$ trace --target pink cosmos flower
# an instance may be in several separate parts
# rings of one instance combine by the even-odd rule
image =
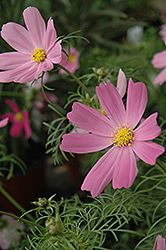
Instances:
[[[12,47],[17,51],[13,52],[4,53],[0,54],[0,70],[3,70],[0,73],[0,82],[15,82],[24,83],[32,81],[35,79],[43,72],[49,71],[53,69],[53,64],[59,63],[61,60],[61,48],[60,41],[56,42],[57,36],[56,31],[54,27],[53,20],[50,18],[47,23],[47,29],[45,22],[37,8],[33,7],[28,7],[23,11],[23,15],[24,19],[27,29],[20,25],[16,23],[10,22],[2,26],[1,37]]]
[[[128,188],[132,185],[137,173],[137,170],[135,154],[142,160],[148,164],[153,165],[155,164],[156,158],[164,152],[165,148],[151,141],[160,134],[161,130],[156,121],[157,113],[153,114],[146,119],[136,128],[145,110],[147,102],[147,90],[145,85],[141,82],[134,83],[130,77],[128,88],[126,109],[126,111],[120,95],[115,87],[110,82],[105,85],[102,82],[99,87],[96,87],[96,92],[100,102],[101,106],[104,110],[107,116],[105,116],[98,111],[81,103],[75,102],[73,105],[72,111],[68,113],[67,117],[73,124],[90,133],[76,133],[63,135],[62,143],[60,149],[67,152],[78,153],[88,153],[98,151],[106,148],[112,146],[99,160],[90,171],[83,182],[81,189],[84,190],[90,191],[93,197],[98,196],[109,183],[112,179],[112,185],[114,189],[123,187]]]
[[[70,54],[68,60],[67,59],[67,55],[64,53],[62,53],[62,59],[60,63],[61,65],[67,69],[72,73],[76,73],[75,72],[79,67],[79,58],[80,54],[74,47],[70,47]],[[59,69],[59,74],[67,74],[63,69]],[[66,53],[69,53],[66,51],[65,49]]]
[[[22,222],[19,222],[15,219],[6,215],[2,215],[0,218],[1,223],[0,234],[0,248],[5,250],[10,249],[10,247],[19,242],[21,238],[21,236],[19,230],[24,230],[24,226]],[[4,227],[3,225],[4,223]]]
[[[154,80],[154,84],[158,84],[162,85],[166,80],[166,50],[163,51],[155,54],[154,54],[153,58],[151,62],[153,64],[154,68],[163,68],[163,69],[157,76]],[[161,31],[158,33],[161,35],[163,42],[164,40],[165,46],[166,44],[166,24],[165,24],[161,26]]]
[[[166,44],[166,24],[163,24],[161,27],[161,29],[159,33],[162,38],[163,42],[164,40],[165,46]]]
[[[161,237],[163,236],[157,235],[153,250],[166,250],[165,239],[166,238]]]
[[[5,126],[6,126],[9,120],[9,118],[5,118],[1,120],[0,123],[0,128],[1,128]]]
[[[25,134],[25,138],[28,139],[30,138],[31,132],[29,117],[29,114],[27,110],[21,111],[20,110],[18,106],[12,101],[8,99],[5,100],[5,101],[8,106],[12,109],[13,113],[10,112],[2,115],[2,118],[9,118],[9,122],[13,123],[10,129],[10,136],[18,138],[19,137],[20,137],[23,130],[24,128]]]

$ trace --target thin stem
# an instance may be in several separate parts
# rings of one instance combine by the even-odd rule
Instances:
[[[41,87],[42,93],[45,99],[54,109],[54,112],[55,110],[57,114],[61,117],[63,117],[63,114],[61,114],[62,110],[62,108],[60,112],[59,110],[57,109],[61,107],[56,108],[58,107],[54,107],[57,106],[55,103],[51,103],[49,99],[47,98],[44,88],[43,78],[41,78]]]
[[[72,73],[64,67],[62,65],[58,64],[56,64],[57,66],[67,72],[80,86],[88,93],[91,98],[92,96],[92,95],[88,89],[79,79],[80,78],[78,78]]]
[[[20,204],[7,193],[7,190],[6,192],[2,186],[2,183],[0,183],[0,192],[14,205],[20,212],[25,213],[26,211]],[[34,221],[34,219],[31,215],[27,214],[26,216],[32,221]]]
[[[23,222],[34,226],[39,227],[42,229],[46,229],[44,227],[39,224],[36,223],[25,219],[21,217],[21,218],[15,215],[4,211],[0,211],[0,214],[3,214],[11,217],[18,220],[19,221],[23,221]]]
[[[162,169],[162,171],[163,169],[166,174],[166,166],[158,159],[157,158],[156,162]]]

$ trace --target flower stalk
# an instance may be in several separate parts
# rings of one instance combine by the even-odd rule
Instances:
[[[57,68],[58,67],[64,70],[64,72],[65,70],[67,74],[68,73],[79,85],[88,93],[91,98],[92,96],[92,95],[88,89],[79,79],[80,78],[78,78],[72,73],[67,69],[61,65],[59,64],[57,64]]]
[[[7,199],[17,208],[20,212],[25,213],[26,211],[14,198],[10,196],[8,192],[2,187],[2,183],[0,183],[0,191],[6,198]],[[27,218],[31,220],[32,221],[34,221],[34,219],[31,215],[27,214],[27,216],[26,214]],[[3,212],[1,213],[5,214],[7,213]]]

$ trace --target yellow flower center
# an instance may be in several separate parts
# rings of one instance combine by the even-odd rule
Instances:
[[[101,113],[105,116],[107,116],[103,108],[101,107],[99,110],[100,114]]]
[[[38,63],[39,63],[45,59],[46,57],[44,50],[41,48],[37,48],[33,50],[34,51],[31,51],[35,53],[31,56],[32,60],[33,60]]]
[[[17,112],[15,115],[15,120],[18,121],[22,121],[23,119],[22,113],[21,112]]]
[[[131,126],[124,124],[121,126],[120,123],[113,133],[111,133],[111,137],[110,142],[114,144],[117,148],[117,146],[120,147],[129,146],[133,143],[134,139],[133,131]]]
[[[70,63],[73,63],[74,59],[75,61],[75,56],[74,55],[70,55],[68,59]]]

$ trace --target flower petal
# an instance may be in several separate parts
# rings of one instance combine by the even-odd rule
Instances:
[[[92,197],[95,197],[99,195],[110,182],[112,180],[114,171],[115,169],[115,164],[119,156],[120,151],[116,149],[118,149],[119,148],[112,147],[107,153],[102,156],[99,160],[93,167],[89,172],[84,180],[84,181],[81,187],[81,190],[86,190],[91,192]]]
[[[157,235],[155,243],[153,250],[166,250],[165,239],[166,238],[161,237],[163,236]]]
[[[83,134],[77,133],[67,134],[63,135],[63,139],[61,145],[60,144],[60,149],[66,152],[79,153],[83,154],[86,153],[95,152],[103,149],[111,145],[110,143],[110,139],[101,136],[97,136],[92,134],[81,133]]]
[[[135,156],[130,146],[127,147],[119,148],[120,153],[116,162],[115,163],[114,171],[113,176],[113,180],[112,185],[114,189],[118,188],[119,189],[123,188],[121,187],[128,188],[133,184],[137,173],[137,168]]]
[[[165,150],[163,146],[157,144],[152,142],[147,142],[137,141],[135,140],[133,144],[131,146],[137,156],[143,161],[148,164],[153,165],[155,164],[156,160],[157,157],[164,153]]]
[[[62,52],[61,41],[57,41],[59,42],[56,42],[48,52],[47,57],[51,62],[56,64],[59,63],[60,63],[62,55]]]
[[[43,48],[44,46],[44,41],[46,30],[46,26],[45,22],[40,13],[38,9],[34,7],[28,7],[24,10],[23,15],[25,23],[30,35],[31,39],[32,40],[35,47],[36,48]]]
[[[10,112],[8,112],[4,114],[0,117],[3,119],[8,118],[9,120],[9,122],[14,122],[15,120],[15,114]]]
[[[129,82],[127,97],[126,114],[126,124],[130,125],[133,128],[137,125],[141,118],[145,110],[147,103],[148,96],[147,95],[147,90],[145,84],[141,82],[134,83],[130,77]]]
[[[102,108],[103,108],[107,115],[110,119],[111,123],[114,128],[118,126],[119,123],[122,124],[124,123],[125,115],[125,109],[121,98],[119,93],[115,87],[114,86],[114,85],[109,82],[105,85],[102,82],[99,87],[96,87],[96,92],[100,102]]]
[[[9,133],[11,137],[18,138],[21,136],[22,131],[23,127],[22,126],[22,122],[14,122],[11,127]]]
[[[47,58],[38,65],[36,74],[39,75],[43,72],[46,72],[52,70],[54,67],[53,63],[48,59]]]
[[[123,71],[120,69],[118,75],[117,85],[117,89],[121,97],[122,98],[123,98],[126,92],[127,82],[126,77]]]
[[[165,68],[155,77],[157,78],[155,78],[153,83],[155,84],[159,84],[162,85],[165,81],[166,83],[166,68]]]
[[[34,46],[29,35],[28,31],[22,26],[18,24],[11,22],[8,23],[2,26],[2,28],[1,35],[4,40],[12,47],[16,50],[20,52],[25,53],[30,55],[32,50],[34,50]]]
[[[73,123],[77,126],[81,128],[86,131],[91,132],[98,135],[106,136],[110,138],[111,131],[112,133],[113,131],[113,127],[112,129],[111,124],[108,118],[107,118],[102,114],[98,111],[88,106],[78,102],[75,102],[72,107],[72,111],[71,112],[67,114],[67,118]]]
[[[56,32],[52,18],[49,18],[48,22],[47,23],[47,28],[45,36],[44,47],[45,50],[48,54],[49,49],[51,49],[53,45],[54,45],[57,38],[57,36]]]
[[[153,58],[151,62],[155,68],[164,68],[166,65],[166,50],[163,51],[155,54],[154,54]]]
[[[9,118],[7,117],[3,119],[0,121],[0,128],[1,128],[7,125],[7,124],[9,120]]]
[[[32,61],[31,61],[21,65],[21,66],[11,70],[0,72],[0,82],[15,82],[24,83],[32,81],[38,76],[37,74],[38,64]]]
[[[30,61],[30,55],[25,54],[18,52],[8,52],[6,53],[1,53],[0,56],[0,70],[10,70],[16,68],[29,61]]]
[[[157,124],[157,123],[156,119],[158,114],[157,112],[151,115],[140,124],[138,128],[134,131],[134,136],[135,140],[140,141],[151,140],[155,138],[160,134],[161,130],[161,129]]]
[[[11,108],[14,113],[20,112],[20,110],[16,103],[11,100],[7,99],[5,99],[5,103]]]

